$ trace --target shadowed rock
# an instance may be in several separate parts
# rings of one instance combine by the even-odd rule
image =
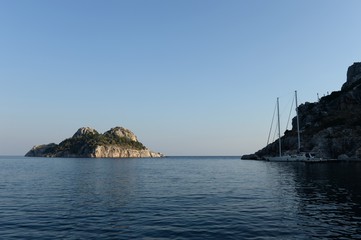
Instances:
[[[316,153],[319,157],[346,160],[361,160],[361,63],[355,63],[347,69],[347,81],[343,85],[341,91],[335,91],[328,95],[321,98],[319,102],[311,103],[306,102],[298,107],[301,138],[301,151]],[[286,131],[284,135],[281,139],[282,143],[282,150],[284,154],[293,154],[297,152],[297,145],[296,116],[292,121],[292,130]],[[278,140],[256,152],[252,157],[263,158],[266,156],[274,156],[278,154]],[[248,158],[246,154],[244,158]]]

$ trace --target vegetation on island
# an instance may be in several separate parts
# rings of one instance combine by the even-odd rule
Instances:
[[[79,150],[93,149],[97,146],[102,146],[113,145],[131,149],[142,150],[147,149],[141,142],[133,141],[131,139],[124,137],[120,137],[115,135],[109,134],[89,133],[85,133],[85,134],[78,136],[66,139],[57,145],[46,151],[52,152],[56,151],[54,152],[66,151],[73,154],[79,153]]]
[[[87,128],[81,128],[70,138],[64,140],[58,144],[53,143],[49,144],[35,146],[25,155],[28,156],[55,157],[73,156],[76,157],[93,157],[99,146],[102,147],[100,151],[104,151],[105,148],[108,153],[104,153],[107,157],[108,155],[113,156],[133,156],[137,154],[136,152],[129,153],[129,150],[138,151],[138,155],[147,156],[159,156],[162,154],[150,152],[142,143],[138,141],[136,136],[130,130],[120,127],[113,128],[103,134],[99,133],[95,129]],[[97,152],[97,156],[102,156],[103,153]]]

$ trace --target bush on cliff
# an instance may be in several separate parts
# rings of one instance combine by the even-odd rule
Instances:
[[[79,136],[66,139],[56,146],[56,151],[66,151],[76,154],[80,152],[80,151],[84,151],[95,148],[97,146],[113,145],[140,150],[143,150],[147,148],[140,142],[137,142],[125,137],[119,137],[112,135],[108,134],[90,133]]]

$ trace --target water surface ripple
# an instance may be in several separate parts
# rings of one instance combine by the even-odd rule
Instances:
[[[194,239],[361,239],[361,163],[317,163],[313,164],[246,161],[230,157],[173,157],[158,159],[55,159],[12,157],[0,157],[0,239]]]

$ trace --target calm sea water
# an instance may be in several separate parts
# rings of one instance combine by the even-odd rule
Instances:
[[[0,157],[0,239],[198,239],[361,239],[361,163],[283,163],[242,160],[230,157],[174,157],[158,159],[55,159],[12,157]]]

